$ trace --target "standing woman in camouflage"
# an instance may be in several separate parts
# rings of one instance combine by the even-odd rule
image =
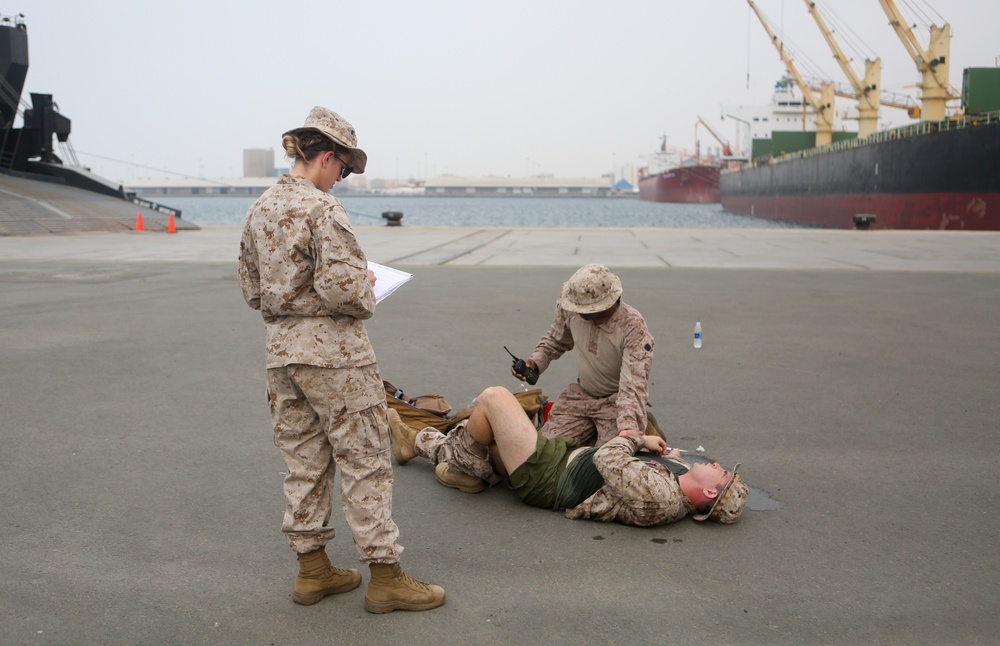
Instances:
[[[361,561],[370,564],[371,577],[365,598],[366,609],[377,614],[397,610],[427,610],[445,603],[444,589],[416,580],[400,570],[398,530],[391,517],[393,479],[384,387],[363,321],[375,313],[374,278],[341,202],[328,192],[340,179],[365,170],[367,155],[358,147],[355,129],[334,111],[315,106],[302,127],[283,133],[283,148],[294,166],[250,207],[242,238],[239,268],[240,287],[249,306],[260,311],[265,322],[268,395],[275,441],[287,464],[284,491],[286,505],[282,529],[300,562],[292,600],[310,606],[328,595],[350,591],[361,585],[359,570],[332,567],[324,546],[335,536],[330,521],[335,470],[340,469],[342,507]]]

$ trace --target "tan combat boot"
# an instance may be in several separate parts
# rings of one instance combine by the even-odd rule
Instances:
[[[416,456],[415,445],[416,438],[418,431],[407,425],[402,421],[397,411],[391,408],[388,410],[388,418],[390,430],[391,444],[391,450],[394,460],[400,465],[404,465]]]
[[[453,467],[446,462],[441,462],[435,468],[435,474],[439,482],[446,487],[455,488],[467,493],[477,493],[482,491],[485,487],[483,480],[475,476],[467,474]]]
[[[445,592],[443,588],[414,579],[402,571],[399,563],[389,564],[370,563],[371,578],[365,597],[365,607],[367,611],[378,614],[391,612],[395,610],[420,611],[436,608],[445,602]]]
[[[295,582],[293,597],[294,602],[301,605],[313,605],[329,594],[336,594],[349,591],[359,587],[361,580],[361,575],[357,569],[344,569],[333,567],[330,562],[324,548],[320,548],[311,552],[298,555],[300,570]]]

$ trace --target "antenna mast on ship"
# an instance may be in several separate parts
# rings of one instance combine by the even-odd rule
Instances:
[[[806,99],[814,109],[816,116],[816,129],[815,146],[829,146],[832,142],[832,136],[834,113],[834,84],[830,82],[823,82],[819,100],[814,95],[813,91],[800,74],[790,57],[786,53],[782,44],[756,5],[752,0],[747,0],[749,5],[755,12],[790,73]]]
[[[951,28],[947,22],[941,27],[930,25],[930,41],[926,51],[921,45],[907,24],[905,18],[892,0],[878,0],[888,18],[890,23],[922,75],[922,81],[918,86],[921,90],[921,102],[920,117],[921,121],[940,121],[946,119],[946,102],[957,97],[950,91],[949,74]]]
[[[810,13],[813,17],[832,51],[835,59],[843,70],[855,92],[858,103],[859,125],[858,136],[862,138],[874,134],[878,129],[878,116],[880,101],[880,86],[881,62],[878,57],[874,60],[866,59],[864,80],[859,79],[818,10],[814,1],[810,0],[804,0]]]

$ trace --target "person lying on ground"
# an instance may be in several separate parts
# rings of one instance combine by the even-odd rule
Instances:
[[[738,521],[748,499],[748,488],[737,475],[738,463],[731,472],[716,462],[687,464],[677,450],[669,451],[662,437],[627,431],[598,447],[580,447],[572,438],[547,438],[534,428],[514,395],[504,387],[489,387],[478,396],[470,418],[445,434],[431,427],[419,431],[404,424],[394,410],[389,411],[391,446],[394,459],[401,465],[420,455],[435,464],[435,473],[441,484],[472,493],[505,480],[526,504],[546,509],[563,510],[568,519],[582,518],[640,526],[653,526],[676,522],[691,514],[699,521],[710,519],[727,524]],[[661,457],[656,461],[636,456],[642,449]]]

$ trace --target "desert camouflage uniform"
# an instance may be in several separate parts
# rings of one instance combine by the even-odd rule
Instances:
[[[622,436],[605,443],[594,455],[594,465],[606,482],[600,489],[577,506],[565,510],[564,515],[571,519],[590,519],[601,522],[616,522],[637,526],[656,526],[678,521],[694,511],[694,506],[681,489],[675,477],[662,464],[633,457],[643,445],[642,437]],[[445,435],[436,429],[429,428],[418,433],[415,445],[416,454],[429,459],[433,463],[448,462],[452,467],[493,484],[502,480],[493,469],[487,455],[487,448],[472,441],[464,422]]]
[[[661,464],[636,458],[635,454],[643,445],[643,438],[634,436],[621,436],[606,443],[594,454],[594,464],[606,482],[598,491],[575,507],[565,510],[564,515],[571,519],[590,519],[601,522],[616,522],[638,526],[657,526],[678,521],[694,511],[694,506],[681,489],[676,477]]]
[[[305,553],[324,546],[335,534],[329,523],[332,507],[330,486],[337,466],[341,470],[341,503],[362,562],[396,563],[399,559],[398,530],[391,518],[392,479],[384,388],[363,322],[374,314],[375,295],[367,279],[367,262],[339,200],[319,190],[306,178],[285,174],[250,207],[241,243],[239,278],[245,299],[252,308],[260,310],[265,322],[268,390],[276,446],[281,450],[289,471],[284,481],[286,508],[282,528],[295,552]]]
[[[435,465],[445,461],[462,472],[481,478],[492,486],[502,481],[503,477],[496,473],[490,460],[489,449],[473,440],[467,429],[468,419],[451,428],[447,436],[431,426],[417,433],[414,448],[417,454],[429,460]]]
[[[622,302],[611,319],[599,326],[557,305],[555,319],[530,356],[541,374],[555,360],[576,347],[578,382],[570,385],[557,397],[540,432],[547,437],[565,436],[577,440],[581,445],[605,443],[623,431],[645,432],[647,421],[648,383],[652,363],[654,342],[641,313]]]

